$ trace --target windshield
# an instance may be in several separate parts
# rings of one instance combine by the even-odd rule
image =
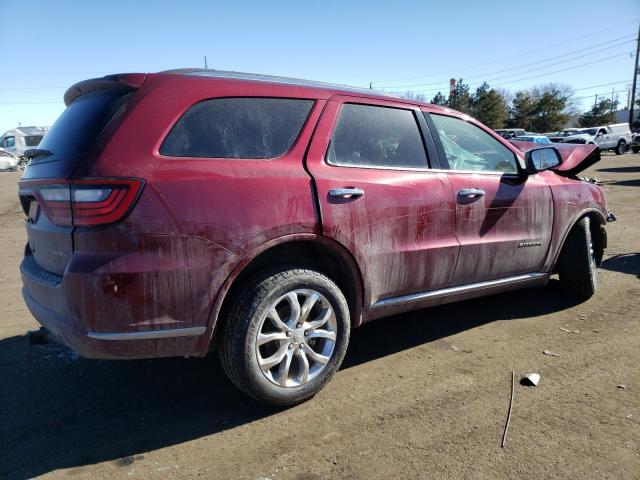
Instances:
[[[586,134],[594,136],[597,132],[597,129],[593,128],[589,129],[585,129],[575,133],[578,134]]]
[[[126,103],[130,95],[128,94],[122,95],[122,91],[99,90],[79,97],[67,107],[44,137],[37,148],[53,152],[48,156],[35,157],[30,163],[39,163],[47,161],[69,159],[76,159],[84,154],[93,142],[109,123],[115,115]]]

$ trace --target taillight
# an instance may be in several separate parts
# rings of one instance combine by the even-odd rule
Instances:
[[[79,180],[73,180],[63,183],[51,183],[39,186],[34,191],[36,199],[49,219],[54,223],[61,226],[93,226],[109,224],[121,220],[129,211],[135,202],[143,185],[142,180],[134,179],[83,179]]]

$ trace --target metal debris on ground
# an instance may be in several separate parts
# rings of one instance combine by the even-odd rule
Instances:
[[[508,429],[510,422],[513,407],[515,396],[515,370],[512,370],[512,382],[511,395],[508,414],[502,439],[501,446],[503,448],[505,448]]]
[[[626,386],[624,384],[620,384],[616,386],[618,387],[616,388],[622,389],[626,389]]]
[[[556,357],[559,357],[560,355],[551,351],[547,350],[544,350],[543,353],[545,355]]]
[[[572,330],[562,327],[560,327],[560,330],[564,331],[564,332],[577,334],[581,332],[578,330]]]
[[[539,373],[528,373],[522,378],[521,383],[521,384],[531,386],[537,386],[539,382],[541,377]]]

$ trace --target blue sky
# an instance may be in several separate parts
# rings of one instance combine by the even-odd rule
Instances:
[[[62,96],[67,87],[79,80],[111,73],[130,71],[152,72],[170,68],[202,66],[204,54],[212,68],[292,76],[333,82],[395,90],[423,90],[430,99],[438,88],[446,91],[449,77],[464,78],[473,86],[486,79],[494,85],[514,91],[550,81],[572,84],[586,108],[596,93],[611,96],[612,88],[625,106],[633,68],[634,40],[640,17],[640,0],[584,1],[565,5],[557,1],[516,2],[512,1],[470,2],[456,1],[298,1],[168,2],[125,1],[75,2],[60,0],[44,2],[28,0],[0,0],[0,59],[0,133],[17,125],[50,125],[63,109]]]

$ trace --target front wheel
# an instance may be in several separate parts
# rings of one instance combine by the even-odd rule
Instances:
[[[574,226],[566,240],[558,260],[557,270],[559,275],[561,289],[567,296],[581,298],[589,298],[595,294],[597,287],[596,261],[590,226],[589,217],[584,217]]]
[[[620,140],[617,145],[615,151],[615,152],[617,155],[621,155],[625,153],[627,149],[626,143],[624,140]]]
[[[346,300],[337,285],[322,273],[312,270],[293,268],[261,273],[255,276],[248,284],[244,292],[236,297],[225,321],[220,348],[220,357],[224,370],[234,384],[241,390],[260,401],[279,406],[293,405],[308,399],[320,391],[338,369],[346,352],[350,331],[349,311]]]

